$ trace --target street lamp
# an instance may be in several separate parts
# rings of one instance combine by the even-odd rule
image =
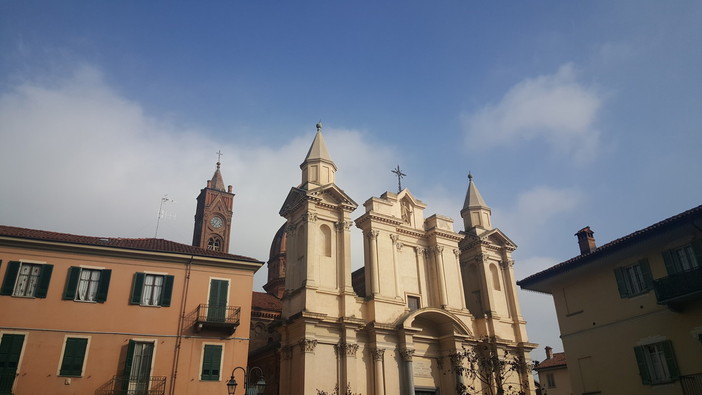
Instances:
[[[263,374],[262,370],[258,367],[252,367],[247,370],[242,367],[235,367],[232,371],[230,379],[226,384],[229,395],[235,395],[238,383],[234,377],[236,371],[240,369],[243,371],[244,377],[244,391],[246,395],[249,387],[249,381],[251,377],[251,373],[257,369],[259,373],[259,379],[256,383],[254,387],[257,395],[263,394],[265,390],[266,384]]]

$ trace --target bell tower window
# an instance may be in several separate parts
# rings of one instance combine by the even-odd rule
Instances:
[[[221,251],[221,240],[218,238],[214,238],[210,237],[208,240],[207,245],[207,249],[217,251]]]

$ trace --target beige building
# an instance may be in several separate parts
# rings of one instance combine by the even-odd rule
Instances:
[[[232,189],[224,190],[219,167],[199,198],[194,246],[157,239],[100,238],[4,226],[0,228],[0,394],[32,395],[37,394],[150,394],[203,394],[226,393],[226,383],[234,366],[247,366],[253,274],[263,263],[251,258],[227,253],[227,242],[231,220]]]
[[[274,240],[269,263],[269,281],[265,288],[270,294],[283,297],[279,327],[279,394],[316,394],[318,390],[381,395],[406,394],[455,394],[459,385],[480,385],[454,372],[466,363],[458,354],[465,348],[470,349],[485,337],[491,339],[490,355],[502,356],[506,350],[529,363],[529,351],[536,346],[528,342],[524,320],[521,316],[514,275],[512,253],[517,247],[504,233],[492,226],[490,210],[471,178],[461,216],[463,231],[455,232],[452,218],[439,215],[423,216],[426,205],[405,189],[396,193],[387,192],[365,201],[362,215],[353,221],[350,214],[359,206],[336,182],[336,165],[331,159],[318,124],[316,136],[301,166],[301,184],[291,189],[279,212],[287,221]],[[352,273],[351,228],[354,224],[364,232],[364,267]],[[509,376],[504,382],[530,393],[534,391],[533,380],[525,369]]]
[[[538,363],[534,368],[535,372],[538,374],[540,387],[540,395],[573,395],[571,388],[565,353],[554,353],[550,346],[545,347],[546,359]]]
[[[596,248],[592,230],[587,227],[576,233],[582,254],[518,282],[522,288],[547,293],[553,296],[574,394],[604,393],[609,394],[702,394],[702,205],[601,246]]]

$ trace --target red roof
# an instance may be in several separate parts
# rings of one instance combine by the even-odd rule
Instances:
[[[551,368],[563,367],[567,367],[566,361],[566,357],[564,352],[559,353],[553,353],[552,358],[544,360],[537,365],[534,369],[538,371],[539,370],[543,370]]]
[[[647,239],[651,237],[679,226],[694,220],[702,216],[702,205],[696,207],[666,219],[601,246],[589,253],[580,255],[563,262],[557,264],[549,268],[517,282],[520,287],[537,291],[540,290],[531,288],[540,281],[587,264],[616,251]]]
[[[279,312],[282,311],[282,301],[273,295],[268,293],[258,292],[254,291],[252,297],[252,309],[257,310],[266,310]]]
[[[0,236],[32,240],[51,241],[71,244],[110,247],[122,249],[182,254],[230,259],[255,263],[264,263],[253,258],[225,253],[170,241],[162,239],[152,238],[123,238],[105,237],[85,236],[15,227],[0,225]]]

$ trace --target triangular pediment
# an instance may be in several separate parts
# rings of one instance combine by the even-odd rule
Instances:
[[[426,208],[426,204],[425,204],[421,201],[413,196],[413,194],[408,190],[410,189],[403,189],[397,196],[398,200],[403,201],[405,201],[409,203],[414,207],[422,208],[422,209]]]
[[[482,241],[488,241],[492,244],[497,245],[504,246],[511,249],[516,249],[517,245],[510,239],[499,229],[492,229],[485,232],[479,236]]]
[[[309,196],[316,196],[320,198],[327,203],[331,204],[348,206],[354,209],[359,205],[340,188],[334,184],[330,184],[308,191]]]
[[[279,212],[280,216],[287,218],[288,213],[289,213],[305,201],[306,199],[307,192],[299,188],[293,187],[288,194]]]

